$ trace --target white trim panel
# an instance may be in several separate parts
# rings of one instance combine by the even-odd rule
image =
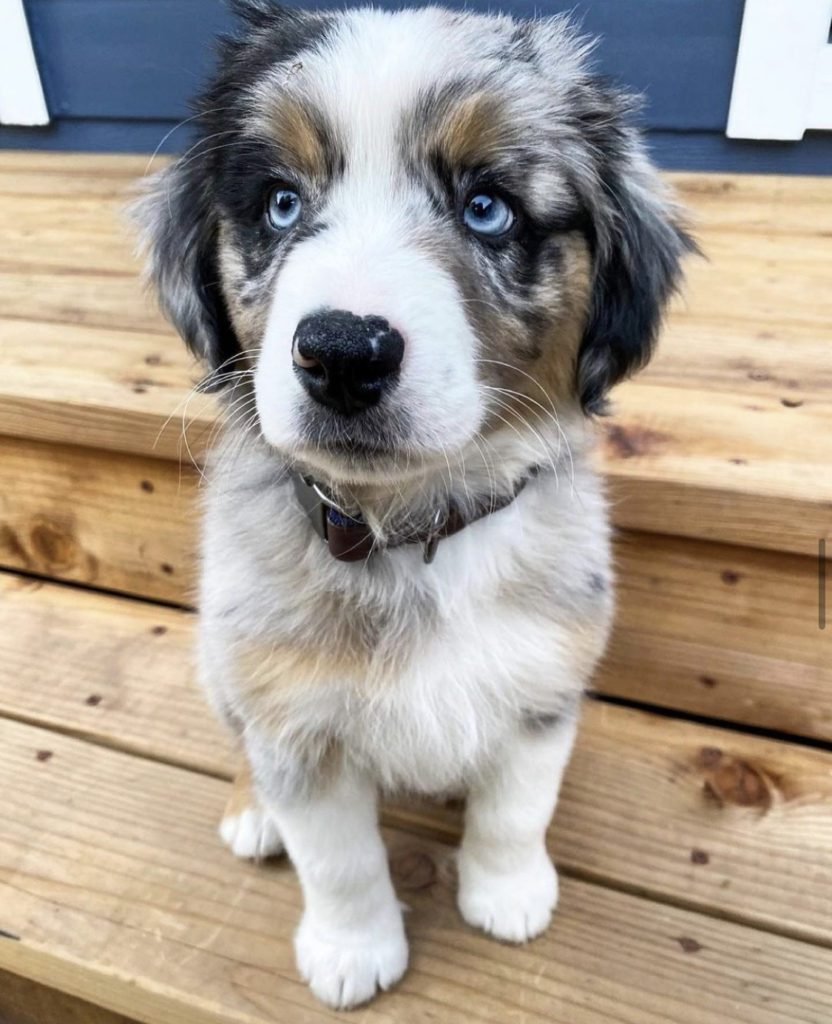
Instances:
[[[787,140],[800,140],[807,129],[832,128],[832,46],[829,42],[830,23],[832,19],[832,0],[745,0],[745,6],[726,135],[733,138]]]
[[[40,79],[22,0],[0,0],[0,123],[15,125],[44,125],[49,123],[49,114]]]
[[[832,44],[825,47],[818,59],[815,76],[815,87],[809,107],[807,128],[832,130]]]

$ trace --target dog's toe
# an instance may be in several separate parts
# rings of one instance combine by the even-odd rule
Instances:
[[[259,860],[280,854],[284,848],[276,825],[270,816],[258,806],[249,806],[236,813],[226,814],[221,822],[219,830],[222,840],[237,857]]]
[[[466,922],[505,942],[523,943],[539,935],[548,927],[558,899],[558,879],[553,865],[547,855],[533,866],[525,870],[509,874],[498,874],[489,872],[472,863],[460,862],[460,886],[458,896],[459,909]]]
[[[401,978],[407,967],[408,947],[400,915],[383,927],[341,929],[336,933],[330,933],[316,926],[307,915],[302,922],[295,938],[298,969],[314,993],[322,1002],[335,1009],[350,1009],[368,1001],[380,990],[387,990]]]

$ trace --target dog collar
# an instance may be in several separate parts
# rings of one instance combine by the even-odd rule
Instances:
[[[465,517],[453,502],[436,508],[429,527],[391,537],[381,546],[359,510],[346,511],[329,493],[326,488],[311,477],[296,471],[292,472],[293,483],[298,500],[317,533],[327,544],[331,555],[337,560],[349,562],[365,560],[375,552],[410,544],[421,544],[423,551],[423,561],[429,565],[434,559],[440,540],[459,532],[467,526],[510,505],[522,491],[530,479],[538,475],[539,467],[531,467],[508,494],[488,497],[477,504],[472,514]]]

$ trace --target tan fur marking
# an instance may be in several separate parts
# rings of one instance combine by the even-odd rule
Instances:
[[[298,102],[282,95],[278,100],[270,113],[270,129],[291,166],[300,172],[319,180],[325,177],[328,171],[326,153],[318,128],[309,112]]]
[[[591,259],[585,238],[577,232],[562,238],[563,268],[551,284],[559,295],[560,308],[553,319],[552,326],[543,344],[543,354],[535,368],[536,374],[547,391],[557,403],[575,399],[575,371],[578,353],[588,317],[591,291]]]
[[[487,383],[516,393],[499,395],[499,415],[514,420],[519,428],[525,423],[535,426],[550,419],[553,403],[558,415],[577,411],[578,403],[575,391],[575,368],[589,310],[591,283],[591,261],[586,241],[577,233],[563,238],[561,242],[563,262],[550,281],[540,282],[537,303],[550,309],[550,316],[539,340],[541,355],[531,362],[523,356],[522,349],[528,342],[527,328],[508,314],[482,316],[479,332],[486,340],[487,358],[495,362],[483,362],[481,371]],[[504,420],[495,415],[484,431],[486,435],[505,426]]]
[[[308,649],[286,645],[246,644],[239,650],[235,659],[235,688],[244,708],[243,715],[254,714],[263,730],[275,734],[281,732],[296,697],[313,686],[348,684],[359,685],[366,672],[366,663],[356,658],[337,657],[329,654],[325,645],[314,649]],[[315,748],[313,760],[320,754],[320,737],[306,737],[295,741],[302,747]]]
[[[223,294],[234,329],[241,346],[246,352],[253,352],[260,346],[265,328],[271,291],[270,282],[250,282],[243,258],[229,226],[221,221],[219,229],[217,249],[219,271]],[[251,367],[246,363],[237,360],[232,368],[238,370]],[[257,288],[257,294],[252,294],[252,287]],[[248,302],[243,296],[249,296]]]
[[[505,152],[508,142],[506,127],[501,115],[501,105],[495,96],[484,93],[476,93],[463,99],[454,106],[440,127],[438,142],[448,161],[454,166],[463,167],[475,166],[492,161]]]

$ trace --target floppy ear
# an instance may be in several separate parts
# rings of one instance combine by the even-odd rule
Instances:
[[[612,152],[602,169],[594,203],[590,201],[594,266],[590,314],[577,363],[577,386],[583,409],[590,413],[604,413],[607,392],[616,383],[644,366],[652,354],[666,303],[681,279],[681,259],[686,252],[696,251],[696,244],[681,225],[681,212],[672,201],[632,130],[625,125],[612,141]]]
[[[146,260],[147,275],[157,294],[162,310],[192,351],[211,368],[215,369],[239,352],[240,348],[221,292],[217,248],[218,222],[199,163],[182,158],[150,180],[144,195],[135,203],[131,211],[141,230],[141,247]]]

